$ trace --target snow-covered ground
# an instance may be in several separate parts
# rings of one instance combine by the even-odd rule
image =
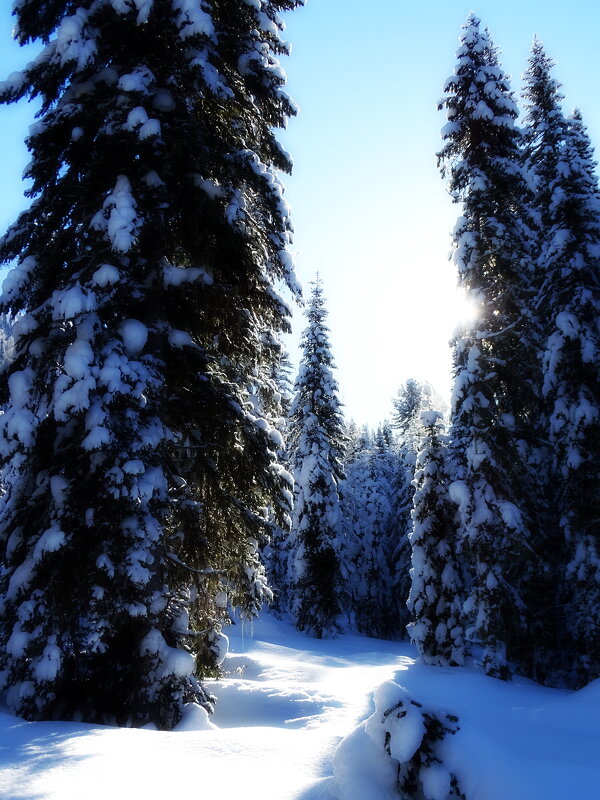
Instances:
[[[508,683],[486,677],[479,669],[427,667],[417,663],[400,670],[391,686],[389,682],[377,690],[379,712],[356,728],[341,744],[335,757],[336,795],[346,800],[399,800],[393,789],[396,771],[391,759],[383,754],[382,713],[406,693],[422,704],[425,711],[447,711],[458,716],[459,731],[445,737],[440,748],[444,766],[431,782],[428,800],[447,800],[448,772],[455,774],[468,800],[600,800],[600,679],[578,692],[549,689],[520,677]],[[399,723],[397,747],[411,757],[420,739],[419,720],[414,718]]]
[[[178,731],[169,733],[64,723],[27,723],[6,714],[0,714],[0,799],[5,800],[143,800],[209,796],[233,800],[390,800],[389,771],[361,722],[374,712],[373,693],[380,684],[392,679],[406,687],[418,700],[458,712],[461,730],[445,744],[449,765],[461,778],[470,800],[598,800],[600,796],[600,681],[577,694],[545,689],[525,681],[503,684],[469,670],[432,668],[413,664],[414,651],[409,645],[347,635],[335,640],[315,641],[295,632],[291,627],[266,617],[244,632],[239,625],[229,630],[231,645],[226,663],[227,677],[210,687],[219,698],[216,712],[210,723],[202,713],[191,714]],[[331,777],[336,747],[349,733],[335,760],[337,780]]]
[[[206,730],[163,732],[114,728],[71,723],[27,723],[6,714],[0,714],[0,799],[7,800],[161,800],[171,798],[204,796],[210,786],[220,800],[312,800],[329,797],[325,791],[335,747],[372,709],[372,692],[377,685],[392,677],[413,652],[407,644],[378,641],[356,636],[345,636],[333,641],[317,641],[297,633],[291,627],[266,617],[244,631],[241,624],[228,629],[231,650],[224,666],[229,675],[209,688],[219,699],[211,725],[198,714],[187,726]]]

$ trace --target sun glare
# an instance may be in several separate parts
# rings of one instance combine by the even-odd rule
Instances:
[[[477,318],[478,312],[476,304],[468,295],[464,289],[458,288],[457,287],[452,305],[452,310],[457,326],[465,326],[472,322]]]

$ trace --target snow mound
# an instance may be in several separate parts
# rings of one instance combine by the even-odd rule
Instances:
[[[206,731],[216,729],[217,726],[210,721],[208,713],[206,709],[195,703],[188,703],[184,708],[184,712],[182,718],[176,727],[174,731],[181,732]]]
[[[411,700],[443,721],[445,712],[452,706],[452,714],[444,719],[457,718],[454,734],[445,735],[434,751],[440,762],[435,761],[420,770],[423,794],[427,800],[447,800],[453,774],[467,800],[557,800],[600,797],[600,735],[595,712],[600,694],[600,680],[577,692],[546,688],[525,679],[504,682],[490,678],[475,669],[431,667],[416,662],[377,690],[375,713],[342,741],[334,757],[334,777],[337,796],[343,800],[399,800],[395,787],[399,772],[398,765],[412,756],[421,729],[418,718],[419,708],[409,711]],[[391,721],[383,718],[382,710],[387,704],[391,710],[403,703],[408,713]]]

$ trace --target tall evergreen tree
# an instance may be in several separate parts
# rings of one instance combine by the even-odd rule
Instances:
[[[289,484],[286,492],[291,510],[292,503],[293,481],[290,450],[287,444],[289,420],[289,413],[293,397],[292,364],[286,351],[282,349],[280,360],[273,366],[271,377],[274,393],[273,397],[275,414],[272,436],[277,439],[277,455],[282,468],[280,475]],[[279,514],[268,512],[272,523],[269,539],[261,553],[264,561],[270,587],[273,594],[269,608],[277,615],[286,614],[289,604],[289,587],[287,576],[290,543],[289,532],[291,521],[289,514],[285,514],[282,522]]]
[[[535,390],[535,351],[527,333],[532,290],[529,244],[531,236],[524,207],[528,191],[521,164],[521,135],[515,124],[517,112],[507,77],[499,65],[497,50],[475,16],[470,16],[463,30],[455,73],[447,82],[440,108],[446,109],[448,122],[443,131],[444,146],[438,157],[453,200],[462,203],[463,212],[454,231],[455,255],[460,285],[464,287],[478,312],[473,324],[456,339],[454,358],[455,381],[452,412],[451,441],[458,481],[454,496],[461,499],[459,534],[463,556],[472,565],[472,585],[465,609],[470,621],[468,636],[481,649],[484,668],[490,674],[507,678],[514,665],[529,673],[528,655],[531,650],[524,594],[532,584],[532,576],[540,566],[532,554],[531,515],[527,497],[528,434]]]
[[[344,463],[347,464],[352,463],[360,454],[364,450],[364,445],[362,433],[354,419],[350,419],[345,426],[345,432],[346,446],[344,452]]]
[[[389,638],[399,632],[398,616],[393,598],[394,592],[395,566],[394,556],[397,546],[397,533],[393,511],[394,507],[396,476],[398,468],[398,454],[387,440],[384,427],[379,429],[372,446],[356,454],[344,467],[346,477],[339,488],[345,534],[341,560],[347,574],[347,612],[358,631],[374,637]]]
[[[397,397],[393,399],[394,412],[392,418],[392,425],[404,433],[419,424],[421,411],[431,406],[430,403],[432,390],[428,384],[424,384],[410,377],[400,388],[398,391]]]
[[[247,615],[255,612],[266,586],[256,547],[266,528],[266,505],[286,506],[268,423],[256,402],[255,382],[275,355],[272,334],[288,327],[288,309],[275,290],[280,281],[296,291],[288,253],[291,225],[276,170],[290,171],[290,161],[272,134],[294,112],[277,58],[286,51],[279,14],[302,0],[263,0],[251,3],[156,0],[135,3],[112,0],[15,0],[17,40],[39,40],[45,45],[39,57],[0,87],[1,101],[40,97],[41,111],[28,139],[32,204],[2,238],[0,261],[18,261],[6,284],[1,308],[20,312],[15,357],[7,371],[8,408],[0,420],[0,450],[8,487],[0,509],[1,580],[0,665],[11,711],[31,719],[72,717],[137,725],[173,726],[187,701],[209,703],[198,677],[220,658],[220,627],[228,615],[225,595]]]
[[[523,98],[525,111],[524,122],[524,164],[534,192],[531,201],[531,207],[535,213],[535,222],[538,234],[533,240],[534,254],[539,259],[538,268],[543,273],[543,261],[542,250],[551,222],[551,207],[550,188],[556,177],[559,168],[560,154],[566,131],[566,124],[561,107],[563,96],[560,91],[560,83],[552,76],[553,60],[548,57],[541,42],[535,37],[524,78]]]
[[[290,443],[294,456],[294,504],[291,535],[291,570],[292,592],[291,612],[297,628],[319,638],[334,634],[338,627],[337,618],[340,612],[340,558],[342,527],[338,487],[343,476],[342,459],[345,443],[343,418],[338,393],[338,386],[333,373],[334,365],[326,322],[327,315],[321,281],[316,277],[307,311],[308,325],[302,336],[302,355],[290,416]]]
[[[544,380],[543,389],[548,421],[548,435],[552,451],[552,480],[559,523],[568,552],[561,600],[566,606],[566,623],[573,637],[574,655],[574,682],[578,687],[600,676],[600,281],[600,194],[591,145],[580,114],[576,112],[568,121],[564,145],[560,149],[560,165],[550,187],[550,226],[545,255],[545,277],[538,300],[541,316],[548,321],[543,360]]]
[[[600,397],[598,379],[600,356],[597,323],[600,299],[598,292],[599,194],[592,149],[578,111],[568,121],[562,113],[559,85],[551,73],[553,65],[539,42],[534,42],[526,78],[526,162],[533,178],[539,235],[536,282],[535,316],[543,373],[543,404],[540,410],[541,438],[548,440],[549,450],[539,467],[540,478],[546,485],[544,530],[550,570],[548,584],[543,593],[545,602],[538,615],[545,629],[544,639],[556,650],[548,657],[551,681],[563,677],[578,686],[599,675],[600,637],[598,606],[600,601],[597,521],[600,517],[600,503],[597,490],[598,421]],[[546,475],[542,468],[545,463],[550,468]]]
[[[412,550],[411,588],[407,605],[413,618],[409,628],[410,635],[425,663],[448,666],[464,663],[464,638],[461,597],[463,588],[457,563],[455,518],[457,509],[450,500],[449,491],[450,478],[448,472],[447,444],[440,412],[429,410],[421,414],[424,431],[416,464],[414,505],[412,514],[413,529],[409,537]]]
[[[548,308],[542,308],[540,302],[541,290],[546,278],[552,240],[556,203],[552,195],[558,174],[563,168],[565,138],[567,134],[567,125],[561,106],[562,96],[559,83],[552,75],[554,63],[547,55],[541,42],[535,38],[524,79],[524,163],[533,192],[531,203],[535,233],[532,252],[534,259],[533,287],[531,311],[531,335],[538,353],[536,382],[540,385],[536,401],[537,411],[532,418],[537,444],[530,453],[530,463],[537,479],[530,492],[539,509],[537,517],[538,539],[543,546],[545,569],[538,574],[537,597],[531,597],[530,604],[534,610],[532,638],[538,641],[535,678],[543,682],[561,682],[572,656],[569,652],[564,597],[564,566],[567,559],[563,534],[559,523],[560,513],[555,475],[552,467],[553,455],[548,433],[548,408],[542,397],[542,361],[548,335]]]
[[[408,536],[412,530],[412,514],[415,489],[414,482],[417,456],[423,431],[421,416],[423,410],[430,408],[432,388],[429,384],[420,382],[414,379],[408,379],[400,388],[396,398],[392,401],[394,406],[393,425],[399,432],[397,443],[398,455],[394,491],[393,511],[395,534],[395,546],[392,557],[394,574],[393,603],[394,612],[397,620],[397,630],[403,635],[411,619],[407,605],[411,584],[410,572],[411,566],[411,548]]]

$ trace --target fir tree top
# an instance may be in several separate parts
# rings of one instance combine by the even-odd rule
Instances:
[[[449,173],[449,190],[456,201],[465,199],[467,191],[471,198],[474,192],[480,196],[490,188],[486,170],[490,158],[504,161],[504,168],[508,170],[514,161],[514,146],[521,135],[515,125],[518,111],[510,89],[509,78],[499,65],[498,52],[487,30],[480,30],[480,20],[471,14],[463,27],[454,75],[448,78],[444,86],[445,97],[438,104],[439,109],[446,109],[448,121],[441,134],[445,144],[438,156],[444,178]]]
[[[528,176],[536,193],[533,204],[537,212],[538,223],[545,230],[551,224],[550,187],[560,169],[561,149],[566,133],[566,123],[561,107],[563,96],[560,91],[561,84],[551,75],[554,63],[547,55],[541,42],[536,38],[533,43],[527,70],[524,76],[524,89],[523,94],[526,114],[524,120],[525,166],[528,171]]]
[[[528,247],[532,237],[529,225],[528,188],[523,169],[521,148],[522,133],[515,123],[518,112],[510,87],[509,78],[500,66],[498,52],[487,30],[480,30],[480,20],[472,14],[463,27],[455,72],[445,83],[445,95],[438,107],[447,111],[448,122],[441,131],[444,145],[437,158],[443,175],[448,178],[449,191],[454,201],[463,204],[463,216],[459,218],[454,233],[456,248],[454,259],[458,269],[460,284],[471,292],[471,297],[480,308],[479,319],[487,332],[497,331],[515,322],[515,316],[523,313],[523,301],[529,296],[530,266]],[[494,263],[494,275],[489,268]]]
[[[338,396],[338,384],[334,374],[335,365],[332,354],[329,339],[329,329],[325,322],[328,314],[324,301],[322,281],[318,275],[312,285],[312,290],[306,313],[309,324],[303,332],[301,344],[303,353],[295,385],[295,395],[290,412],[291,423],[290,446],[297,451],[299,437],[311,430],[308,436],[317,435],[326,443],[327,450],[331,450],[331,463],[337,478],[343,477],[340,463],[346,437],[341,403]]]
[[[560,141],[564,132],[564,120],[560,105],[564,97],[560,91],[561,85],[551,74],[555,63],[546,53],[542,42],[535,37],[533,43],[527,69],[524,76],[524,85],[523,96],[526,113],[525,122],[527,129],[525,137],[531,154],[543,158],[551,152],[552,145]]]

